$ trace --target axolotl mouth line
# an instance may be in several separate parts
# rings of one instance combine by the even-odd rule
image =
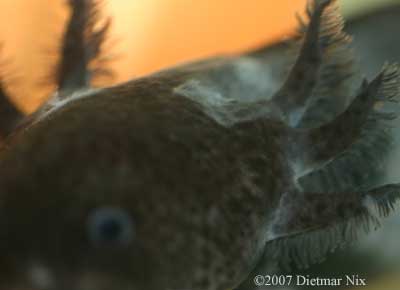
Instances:
[[[234,56],[221,56],[179,66],[110,87],[90,89],[90,80],[96,73],[108,71],[102,60],[103,47],[111,21],[101,21],[99,3],[93,0],[70,0],[71,13],[62,42],[61,56],[54,73],[53,83],[58,87],[51,99],[30,116],[25,117],[9,102],[3,101],[5,114],[1,116],[0,185],[0,254],[0,290],[111,290],[205,290],[250,289],[253,273],[303,268],[320,261],[329,253],[378,225],[380,220],[392,211],[400,193],[400,184],[377,185],[374,180],[382,176],[391,149],[393,120],[398,114],[380,110],[379,103],[389,106],[399,98],[399,73],[397,65],[387,65],[371,80],[365,80],[355,89],[356,71],[350,37],[345,33],[337,2],[333,0],[314,0],[307,8],[307,20],[300,22],[297,36],[285,43]],[[7,100],[6,92],[2,90],[0,96]]]

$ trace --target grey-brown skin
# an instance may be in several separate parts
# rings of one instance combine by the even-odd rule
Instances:
[[[310,190],[315,183],[314,172],[325,172],[329,166],[342,170],[345,165],[349,176],[340,176],[347,180],[359,172],[352,162],[367,152],[372,164],[384,164],[384,158],[376,158],[376,149],[359,145],[374,145],[377,138],[386,148],[388,139],[378,137],[388,130],[384,121],[392,115],[377,113],[376,103],[393,101],[399,92],[397,67],[387,67],[371,82],[365,81],[357,92],[346,92],[355,99],[339,113],[334,109],[330,120],[316,120],[314,126],[300,126],[304,114],[311,108],[309,99],[316,96],[330,100],[345,91],[349,66],[346,49],[347,43],[333,0],[320,0],[309,10],[310,28],[304,27],[298,58],[285,81],[277,81],[276,71],[283,71],[268,52],[257,51],[240,56],[211,59],[178,67],[113,87],[97,90],[83,90],[70,94],[68,86],[62,88],[33,115],[25,120],[8,138],[0,153],[0,254],[0,289],[149,290],[224,290],[238,287],[258,263],[291,263],[306,265],[320,259],[328,252],[353,239],[358,226],[369,225],[376,220],[368,204],[376,205],[383,216],[388,214],[400,192],[398,184],[363,189],[347,186],[332,192],[322,185],[316,191]],[[70,70],[61,70],[59,84],[67,84],[62,80],[75,79]],[[351,134],[341,134],[348,123],[352,126]]]
[[[281,193],[286,191],[291,182],[281,143],[285,136],[282,124],[261,120],[257,122],[241,124],[228,129],[214,122],[190,101],[172,92],[176,78],[150,77],[119,87],[111,88],[66,106],[12,139],[9,146],[1,151],[0,172],[2,193],[1,204],[2,237],[0,247],[10,257],[1,257],[1,272],[11,271],[9,275],[0,277],[0,286],[11,282],[9,278],[15,276],[15,283],[22,283],[31,263],[41,264],[55,273],[57,289],[228,289],[243,280],[260,251],[271,209],[276,208]],[[102,207],[119,207],[131,215],[135,231],[133,242],[127,246],[95,246],[88,240],[87,221],[91,212]],[[88,274],[95,282],[89,286],[81,286]]]

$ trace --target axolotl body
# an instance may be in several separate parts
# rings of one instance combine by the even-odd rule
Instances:
[[[299,38],[293,48],[297,51],[286,73],[281,64],[274,66],[268,51],[259,50],[238,56],[220,57],[180,66],[122,84],[102,89],[85,88],[84,73],[87,68],[69,69],[68,65],[82,59],[76,54],[64,54],[67,60],[61,66],[58,92],[34,114],[23,119],[3,142],[0,157],[0,289],[153,290],[224,290],[238,287],[258,264],[268,264],[305,266],[318,261],[328,252],[355,238],[359,229],[378,224],[378,215],[387,215],[399,194],[400,186],[396,184],[373,187],[360,186],[369,182],[368,169],[383,168],[390,140],[389,121],[394,115],[377,110],[377,104],[395,100],[398,95],[398,71],[395,65],[386,66],[372,81],[363,81],[357,92],[352,92],[350,39],[345,34],[335,1],[321,0],[308,7],[309,23],[301,25]],[[320,180],[328,175],[339,180],[335,191]],[[319,104],[324,101],[327,111],[318,119]],[[361,169],[355,164],[367,160],[371,168]],[[65,37],[73,39],[74,25]],[[76,10],[71,19],[82,17]],[[347,105],[345,98],[354,93]],[[66,52],[73,51],[66,42]]]

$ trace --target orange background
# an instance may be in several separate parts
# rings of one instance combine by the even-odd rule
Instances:
[[[296,25],[295,12],[303,12],[306,0],[127,0],[109,0],[104,8],[104,15],[112,16],[114,20],[110,38],[114,44],[110,53],[119,55],[112,64],[116,77],[114,83],[130,79],[179,62],[221,53],[236,52],[279,39],[290,33]],[[56,61],[58,48],[68,14],[66,7],[67,0],[0,0],[0,43],[2,43],[0,72],[9,85],[8,90],[16,104],[27,112],[34,110],[51,93],[51,87],[43,85]],[[387,281],[383,280],[376,284],[371,284],[368,289],[398,289],[398,275]],[[354,0],[353,3],[361,4],[361,0]],[[382,0],[370,0],[377,2]]]
[[[113,82],[120,82],[179,62],[221,53],[238,51],[283,37],[292,30],[296,22],[294,15],[296,11],[304,11],[304,0],[248,0],[244,1],[224,0],[109,0],[104,4],[103,15],[110,15],[114,20],[110,39],[113,44],[110,53],[118,55],[112,64],[117,76]],[[0,28],[0,34],[2,45],[1,55],[2,63],[1,72],[9,83],[8,90],[19,107],[26,111],[31,111],[44,100],[51,90],[50,86],[43,86],[56,61],[57,53],[65,22],[68,16],[67,0],[52,1],[46,0],[1,0],[0,5],[0,13],[2,21]]]

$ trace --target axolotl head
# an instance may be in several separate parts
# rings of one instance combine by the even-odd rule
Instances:
[[[175,112],[173,108],[183,108],[180,100],[163,96],[159,98],[123,98],[115,90],[111,93],[103,93],[71,103],[15,134],[1,150],[0,165],[0,290],[29,289],[123,290],[198,289],[212,287],[212,279],[207,271],[218,258],[212,259],[214,246],[210,247],[207,222],[203,218],[221,189],[218,185],[222,177],[212,173],[227,162],[223,159],[203,157],[213,144],[200,141],[213,139],[205,134],[224,134],[211,129],[205,118],[202,125],[197,121],[202,115],[195,110],[186,115]],[[200,146],[194,155],[193,146]]]

